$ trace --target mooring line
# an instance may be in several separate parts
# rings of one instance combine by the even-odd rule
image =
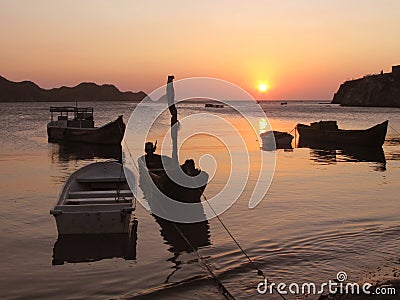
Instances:
[[[264,273],[257,265],[245,251],[230,231],[221,219],[209,202],[203,192],[202,195],[214,214],[221,224],[225,230],[238,247],[251,264],[257,271],[258,275],[263,277],[264,280],[267,280],[266,275],[265,277]],[[275,290],[279,295],[282,299],[286,300],[286,298],[276,289],[275,285],[271,285],[273,290]]]
[[[400,136],[400,132],[395,129],[394,127],[389,124],[389,127],[393,130]]]
[[[178,227],[176,223],[172,222],[172,223],[178,232],[192,249],[199,259],[199,261],[203,263],[203,264],[221,289],[222,289],[223,294],[226,298],[230,300],[234,300],[235,298],[218,278],[214,273],[213,271],[206,261],[201,257],[198,251],[190,242]]]

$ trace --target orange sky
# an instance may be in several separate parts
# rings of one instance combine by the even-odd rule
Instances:
[[[237,84],[259,99],[330,99],[343,81],[383,70],[388,73],[392,65],[400,64],[400,1],[395,0],[331,1],[270,1],[266,0],[242,1],[174,1],[113,1],[51,1],[47,0],[29,1],[18,0],[8,1],[0,0],[0,74],[11,80],[31,80],[46,88],[68,85],[75,85],[83,81],[93,81],[97,83],[112,83],[123,90],[143,90],[148,93],[165,83],[167,74],[174,73],[177,79],[196,76],[218,77]],[[257,90],[258,83],[266,83],[271,89],[261,95]]]

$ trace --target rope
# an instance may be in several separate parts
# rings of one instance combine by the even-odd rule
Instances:
[[[400,132],[395,129],[394,127],[389,124],[389,127],[393,130],[400,136]]]
[[[296,130],[297,126],[297,125],[288,133],[290,134],[294,131]]]
[[[139,172],[138,168],[136,165],[129,148],[125,140],[124,141],[124,142],[134,165],[138,172]],[[120,196],[120,189],[118,186],[118,182],[117,184],[117,188],[116,201],[119,200]],[[123,170],[122,157],[121,158],[121,168],[119,180],[120,181],[122,177]],[[133,194],[133,202],[132,204],[134,209],[136,210],[136,198]],[[118,127],[122,135],[124,135],[124,131],[122,129],[120,125],[120,123],[118,123]],[[123,196],[124,201],[125,200],[125,196]],[[135,215],[134,217],[134,222],[135,220]]]
[[[248,260],[253,267],[257,270],[258,275],[263,277],[263,279],[267,279],[263,272],[250,257],[245,251],[230,231],[215,211],[207,199],[203,191],[202,195],[214,214],[225,230],[241,251]],[[272,285],[272,288],[279,294],[282,299],[286,300],[286,298],[276,289],[275,285]]]
[[[115,199],[114,199],[117,203],[121,197],[120,190],[119,182],[121,181],[123,171],[123,167],[121,163],[120,172],[120,173],[118,181],[116,183],[116,192]],[[122,195],[122,199],[125,200],[125,197],[123,196]]]
[[[172,223],[178,232],[192,249],[199,259],[199,261],[203,263],[207,270],[211,275],[218,285],[222,290],[223,294],[226,298],[230,300],[234,300],[235,299],[233,296],[218,278],[214,273],[210,266],[207,263],[200,255],[198,251],[190,242],[177,226],[175,223]]]

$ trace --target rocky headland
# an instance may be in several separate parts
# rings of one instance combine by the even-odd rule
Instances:
[[[334,96],[332,103],[344,106],[360,106],[383,107],[400,107],[400,66],[392,66],[392,73],[384,73],[373,75],[368,75],[361,78],[344,82]]]

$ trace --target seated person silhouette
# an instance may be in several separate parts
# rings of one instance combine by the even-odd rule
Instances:
[[[154,154],[155,150],[156,150],[157,146],[156,147],[157,141],[154,146],[152,142],[147,142],[145,145],[145,153],[146,153],[145,157],[146,165],[149,170],[154,169],[162,169],[163,167],[161,157],[159,154]]]
[[[200,172],[201,171],[196,168],[195,169],[195,164],[193,159],[187,159],[183,165],[181,167],[184,172],[185,173],[190,176],[195,176],[199,174]]]

